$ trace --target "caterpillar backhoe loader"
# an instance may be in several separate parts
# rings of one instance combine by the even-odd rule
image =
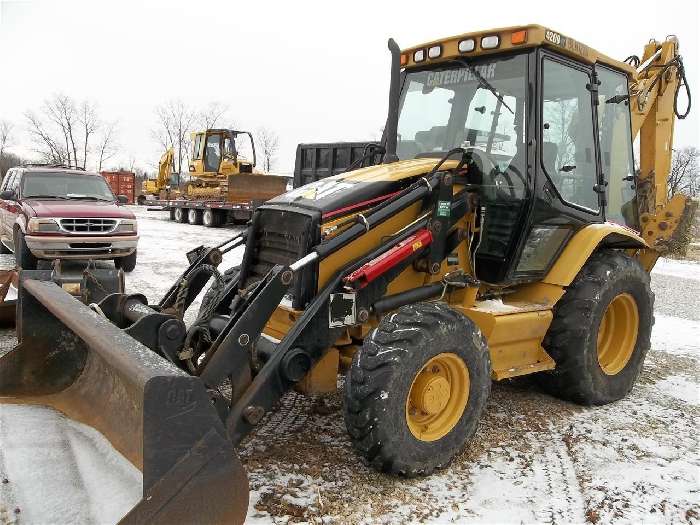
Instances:
[[[619,62],[551,29],[532,25],[465,34],[402,50],[390,39],[391,81],[381,163],[323,179],[277,197],[256,209],[247,231],[215,247],[201,247],[188,254],[189,267],[157,305],[138,294],[112,294],[93,306],[79,303],[57,286],[23,273],[20,279],[19,345],[0,361],[0,394],[48,404],[97,428],[144,473],[144,497],[123,522],[242,522],[247,508],[247,479],[233,448],[252,432],[286,391],[325,392],[336,388],[338,372],[344,372],[345,422],[356,451],[377,469],[406,476],[424,475],[446,465],[474,436],[493,381],[536,373],[547,392],[587,406],[609,403],[624,397],[634,385],[650,345],[653,302],[649,273],[658,257],[672,248],[689,222],[690,208],[683,195],[667,200],[666,182],[680,86],[687,85],[676,38],[647,43],[642,57]],[[220,272],[221,255],[243,244],[246,248],[240,266]],[[212,278],[195,321],[186,327],[182,314]],[[640,136],[640,172],[634,172],[633,139]]]

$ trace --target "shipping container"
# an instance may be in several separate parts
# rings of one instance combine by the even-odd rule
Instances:
[[[119,172],[101,172],[101,174],[109,184],[112,190],[115,195],[126,195],[129,204],[133,204],[135,200],[135,175],[133,172],[121,171]]]

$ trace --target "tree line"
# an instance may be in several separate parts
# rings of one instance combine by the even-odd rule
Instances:
[[[28,161],[62,165],[100,171],[122,169],[136,171],[136,159],[119,143],[120,122],[102,119],[96,103],[88,100],[77,100],[65,94],[57,93],[43,102],[38,108],[28,110],[24,113],[22,122],[16,123],[0,119],[0,176],[11,167]],[[201,108],[194,108],[179,100],[172,100],[155,107],[151,135],[155,143],[163,150],[174,147],[176,160],[175,171],[187,174],[191,147],[190,132],[218,127],[235,128],[228,106],[219,102],[212,102]],[[262,158],[264,171],[274,169],[279,146],[279,139],[276,132],[261,126],[255,133],[256,149]],[[18,140],[23,130],[30,143],[21,145],[32,153],[32,159],[26,159],[11,150],[19,145]],[[153,172],[157,167],[158,157],[151,159],[143,159]],[[129,159],[125,165],[124,156]]]

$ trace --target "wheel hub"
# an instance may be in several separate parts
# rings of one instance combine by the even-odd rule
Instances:
[[[448,434],[460,420],[468,403],[470,382],[469,377],[469,371],[466,364],[461,357],[454,353],[442,353],[428,360],[414,378],[406,398],[406,419],[409,430],[418,439],[422,441],[435,441]]]
[[[623,293],[616,296],[609,304],[600,323],[597,338],[597,353],[599,365],[605,374],[614,375],[618,373],[626,366],[634,351],[636,344],[639,325],[639,314],[636,302],[633,296],[627,293]]]

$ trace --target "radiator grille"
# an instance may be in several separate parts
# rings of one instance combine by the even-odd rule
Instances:
[[[95,218],[65,218],[59,220],[61,228],[66,231],[76,233],[107,233],[113,231],[116,227],[117,223],[117,219]]]

